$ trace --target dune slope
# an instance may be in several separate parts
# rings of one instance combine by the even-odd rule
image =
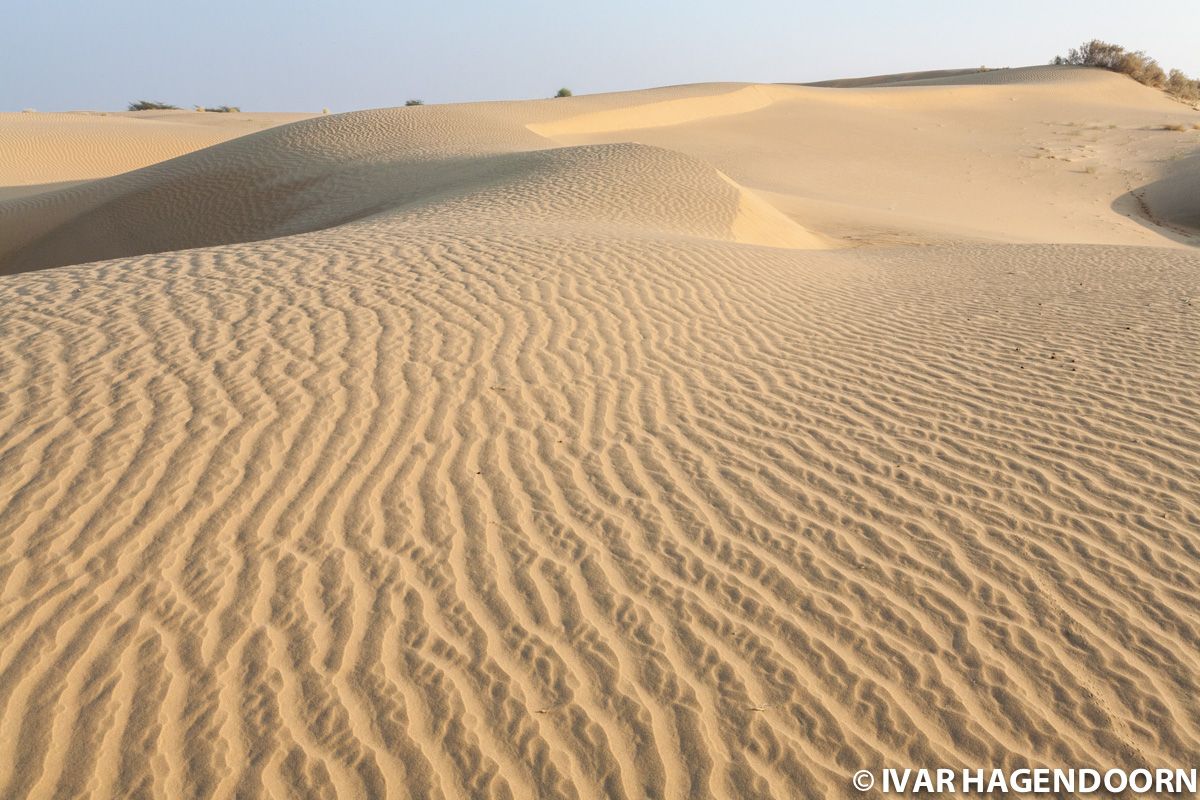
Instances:
[[[1200,257],[1188,244],[1187,194],[1172,184],[1157,193],[1178,231],[1118,209],[1046,166],[1060,194],[1074,232],[1101,231],[1100,243],[1005,242],[991,220],[951,215],[941,229],[933,200],[896,213],[858,188],[824,181],[810,152],[787,170],[781,143],[807,101],[813,118],[895,121],[980,119],[1005,102],[1039,104],[1054,82],[1032,82],[1001,102],[993,86],[862,89],[767,87],[753,104],[735,86],[693,87],[558,101],[370,112],[298,122],[0,210],[42,226],[36,235],[6,233],[0,339],[0,797],[859,797],[849,778],[860,767],[1191,766],[1200,754],[1200,407]],[[1080,101],[1122,120],[1176,111],[1121,86]],[[1120,129],[1094,148],[1129,171],[1125,147],[1183,147],[1157,132]],[[657,105],[653,128],[625,130],[621,107]],[[931,182],[962,167],[957,156],[929,159]],[[1047,227],[1017,220],[1016,240]],[[904,235],[914,247],[866,247]],[[995,192],[997,215],[1020,193]]]

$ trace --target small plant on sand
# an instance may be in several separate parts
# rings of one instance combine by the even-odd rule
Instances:
[[[128,103],[128,111],[159,110],[179,110],[179,107],[175,105],[153,101],[140,100]]]
[[[204,108],[203,110],[207,112],[218,113],[227,113],[240,112],[240,107],[224,105],[221,106]]]
[[[569,97],[573,96],[572,91],[568,88],[564,87],[559,89],[555,96],[556,98]]]
[[[1187,130],[1187,125],[1180,123],[1171,123],[1169,124],[1164,124],[1161,129],[1163,130],[1170,131],[1182,132]]]
[[[405,102],[406,107],[416,106],[420,106],[424,105],[424,101],[420,99],[410,99]]]

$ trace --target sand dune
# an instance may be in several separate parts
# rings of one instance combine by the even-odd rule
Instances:
[[[190,111],[83,113],[0,113],[0,187],[9,188],[34,184],[49,184],[106,177],[167,159],[248,133],[311,116],[303,114],[198,113]]]
[[[277,237],[325,228],[400,209],[419,219],[457,197],[494,197],[492,222],[568,217],[587,223],[627,220],[655,227],[727,237],[742,206],[745,226],[770,217],[776,230],[792,229],[799,242],[809,234],[766,203],[758,202],[708,164],[683,154],[634,144],[528,150],[529,145],[545,142],[521,127],[478,126],[496,134],[465,148],[452,135],[475,121],[469,111],[430,109],[432,113],[416,114],[408,108],[345,115],[263,132],[109,179],[7,204],[11,224],[0,238],[0,271],[11,272],[125,256]],[[755,242],[776,244],[769,234]]]
[[[847,88],[862,87],[946,86],[959,85],[1068,84],[1077,88],[1081,84],[1089,84],[1095,87],[1105,86],[1121,90],[1132,88],[1125,85],[1129,80],[1113,80],[1114,75],[1087,67],[1049,65],[1032,67],[966,70],[954,70],[884,76],[846,81],[836,81],[809,85]]]
[[[1200,755],[1200,406],[1196,162],[1200,133],[1160,130],[1199,114],[1107,72],[1032,70],[1015,82],[858,88],[709,85],[543,101],[381,110],[295,121],[112,176],[1,203],[0,430],[0,797],[860,797],[848,780],[859,767],[1192,766]]]

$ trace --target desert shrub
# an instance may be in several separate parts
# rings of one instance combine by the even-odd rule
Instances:
[[[1177,69],[1172,69],[1169,73],[1164,87],[1166,91],[1188,102],[1194,102],[1200,99],[1200,80],[1188,78],[1183,72]]]
[[[224,106],[212,107],[207,107],[202,110],[207,112],[222,113],[240,112],[240,107],[223,105]]]
[[[128,111],[159,110],[179,110],[180,107],[170,104],[152,101],[141,100],[128,103]]]
[[[1066,57],[1057,57],[1056,63],[1062,64],[1099,67],[1110,70],[1117,71],[1125,54],[1125,50],[1121,46],[1094,39],[1076,48],[1070,49]]]
[[[1154,59],[1148,57],[1139,51],[1125,54],[1118,71],[1128,75],[1140,83],[1156,88],[1162,88],[1166,82],[1166,75],[1163,70]]]
[[[1166,75],[1154,59],[1149,57],[1142,51],[1128,51],[1121,46],[1094,39],[1076,48],[1072,48],[1065,57],[1057,55],[1052,63],[1060,64],[1097,67],[1128,75],[1141,83],[1158,88],[1162,87],[1166,80]]]
[[[1187,125],[1180,123],[1170,123],[1162,125],[1162,130],[1171,131],[1182,132],[1187,130]]]
[[[1056,56],[1051,63],[1058,65],[1074,65],[1098,67],[1128,75],[1139,82],[1152,87],[1161,89],[1186,102],[1192,103],[1200,101],[1200,79],[1190,78],[1180,70],[1173,69],[1166,74],[1155,60],[1141,51],[1127,51],[1121,46],[1094,39],[1076,48],[1071,49],[1066,56]]]
[[[564,87],[559,89],[555,96],[560,98],[563,97],[569,97],[573,96],[572,91],[568,88]]]
[[[418,106],[424,106],[424,101],[420,99],[409,99],[403,104],[407,107]]]

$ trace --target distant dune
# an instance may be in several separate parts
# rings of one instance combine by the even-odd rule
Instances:
[[[105,177],[141,167],[271,126],[306,118],[308,114],[199,113],[191,111],[159,111],[155,112],[81,113],[0,113],[0,191],[11,193],[15,187],[76,181]]]
[[[849,778],[860,767],[1193,766],[1200,758],[1200,253],[1200,113],[1117,74],[1087,69],[1034,67],[885,76],[816,85],[708,84],[548,100],[397,108],[332,115],[0,115],[0,524],[0,797],[826,798],[859,796]]]

